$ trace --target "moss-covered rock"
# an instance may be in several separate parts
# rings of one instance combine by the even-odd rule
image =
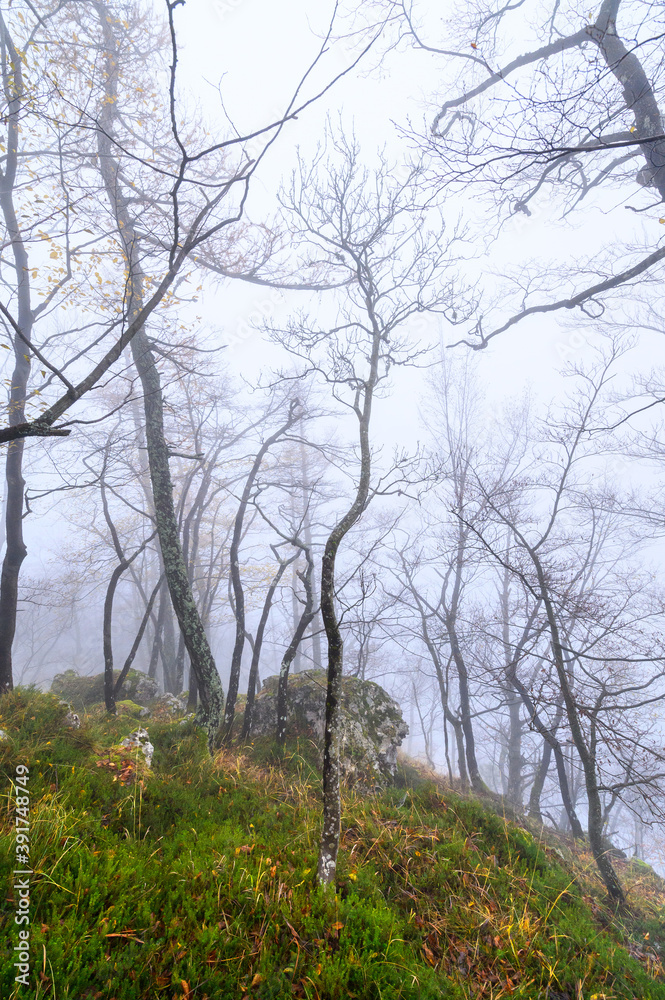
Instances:
[[[90,706],[104,701],[104,673],[83,677],[71,668],[55,676],[51,685],[51,691],[59,697],[65,700],[75,709],[84,709]],[[119,692],[118,701],[130,701],[139,706],[151,704],[160,696],[158,683],[140,671],[130,670]]]
[[[398,748],[409,731],[398,705],[378,684],[353,677],[344,677],[342,683],[341,722],[341,769],[347,781],[379,781],[392,780],[396,770]],[[306,737],[322,748],[325,722],[326,674],[320,670],[312,670],[292,675],[289,679],[287,710],[287,737]],[[276,729],[276,711],[278,676],[268,677],[256,700],[252,736],[274,736]]]

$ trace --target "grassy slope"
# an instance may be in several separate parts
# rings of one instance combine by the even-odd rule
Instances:
[[[19,692],[0,700],[0,725],[12,738],[0,746],[3,899],[0,909],[0,996],[71,998],[197,998],[377,998],[549,997],[553,1000],[616,998],[665,998],[665,977],[657,955],[665,937],[665,886],[646,866],[627,863],[620,868],[634,910],[619,921],[606,912],[590,858],[549,837],[546,845],[478,801],[455,796],[431,783],[346,799],[337,895],[322,893],[313,886],[319,818],[317,777],[297,753],[273,770],[252,757],[227,752],[211,763],[201,736],[190,724],[148,722],[156,750],[152,772],[143,772],[109,749],[137,725],[129,718],[87,717],[79,731],[62,730],[61,710],[53,696]],[[17,763],[29,764],[32,824],[32,988],[14,992],[11,950],[16,942],[10,872],[14,865],[8,792]]]

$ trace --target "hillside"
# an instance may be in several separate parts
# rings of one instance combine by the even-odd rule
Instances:
[[[665,977],[659,956],[665,939],[665,885],[645,864],[617,860],[631,910],[616,917],[607,910],[591,858],[555,836],[505,819],[495,805],[459,796],[403,765],[398,786],[379,794],[347,791],[337,895],[322,893],[313,886],[319,818],[317,776],[308,761],[307,747],[292,748],[279,766],[270,765],[267,747],[222,753],[210,761],[202,734],[190,723],[150,721],[147,726],[155,751],[151,771],[139,755],[118,750],[118,742],[138,725],[128,714],[112,719],[91,712],[78,730],[62,728],[64,709],[52,695],[20,690],[0,700],[0,769],[3,775],[0,996],[92,1000],[125,1000],[301,997],[316,1000],[419,998],[549,998],[553,1000],[609,1000],[613,998],[665,998]],[[20,764],[29,768],[31,875],[31,987],[16,986],[13,952],[19,938],[15,923],[13,779]]]

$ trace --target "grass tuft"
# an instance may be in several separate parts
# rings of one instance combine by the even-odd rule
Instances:
[[[156,751],[150,771],[118,745],[137,723],[129,716],[84,715],[79,731],[62,728],[65,711],[51,695],[22,689],[0,699],[0,725],[11,738],[0,746],[3,789],[1,866],[7,891],[0,919],[0,994],[4,999],[22,995],[61,1000],[126,1000],[301,997],[310,1000],[377,1000],[556,997],[565,1000],[665,999],[665,979],[660,958],[665,937],[665,893],[662,881],[645,865],[618,862],[633,910],[619,918],[606,909],[590,855],[534,827],[523,827],[501,815],[499,805],[456,794],[416,770],[402,772],[401,787],[375,794],[347,791],[344,802],[344,830],[336,893],[318,891],[314,884],[319,824],[320,781],[311,747],[294,744],[279,756],[269,743],[207,755],[204,735],[191,723],[145,722]],[[32,880],[31,895],[33,980],[30,991],[16,992],[13,967],[12,842],[11,782],[19,762],[30,767]]]

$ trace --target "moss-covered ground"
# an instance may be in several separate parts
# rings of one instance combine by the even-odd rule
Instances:
[[[402,785],[380,794],[346,793],[337,893],[316,889],[314,879],[320,811],[318,777],[307,761],[307,747],[293,748],[275,765],[265,750],[225,751],[211,761],[202,734],[190,723],[146,721],[155,752],[152,771],[117,745],[137,724],[130,716],[86,715],[79,730],[62,728],[64,709],[53,696],[21,690],[0,699],[0,726],[10,737],[0,745],[1,817],[0,995],[5,1000],[16,997],[126,1000],[307,998],[317,1000],[419,998],[549,998],[553,1000],[609,1000],[613,998],[665,998],[665,979],[659,955],[665,942],[665,887],[646,865],[618,862],[630,903],[620,915],[608,911],[590,857],[580,849],[503,818],[496,806],[453,794],[436,784],[402,774]],[[14,780],[19,764],[29,767],[31,862],[31,986],[15,984],[14,814]]]

